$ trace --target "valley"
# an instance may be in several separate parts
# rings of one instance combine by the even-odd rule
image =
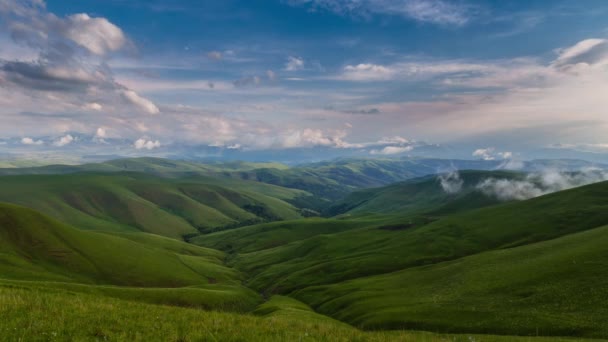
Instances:
[[[196,340],[210,334],[221,340],[307,339],[312,340],[428,341],[463,340],[498,341],[520,339],[524,341],[597,339],[608,338],[603,320],[608,314],[599,303],[608,299],[606,239],[608,235],[608,182],[593,183],[524,200],[504,200],[483,191],[480,185],[488,178],[517,183],[530,179],[526,171],[482,170],[451,171],[451,176],[418,169],[435,161],[374,162],[358,160],[293,168],[237,164],[223,165],[152,159],[139,159],[78,166],[7,169],[0,179],[0,311],[6,332],[36,321],[36,315],[58,312],[28,332],[18,329],[25,339],[38,339],[33,334],[62,334],[61,339],[116,339],[145,340],[151,336],[171,340]],[[333,184],[343,190],[324,197],[316,185]],[[362,164],[368,169],[349,175],[350,183],[342,181],[343,169],[360,170]],[[129,328],[119,321],[126,315],[142,317]],[[86,328],[80,329],[71,322],[70,314],[82,316]],[[18,315],[8,315],[9,308],[33,308]],[[314,178],[294,176],[306,168]],[[386,178],[389,168],[404,179]],[[247,331],[232,334],[227,326],[236,326]],[[288,179],[292,177],[302,180],[296,188]],[[276,178],[259,177],[270,169]],[[168,318],[158,323],[154,315]],[[101,170],[117,164],[119,169]]]

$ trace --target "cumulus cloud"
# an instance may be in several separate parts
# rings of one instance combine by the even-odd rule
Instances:
[[[2,92],[14,92],[19,91],[25,98],[38,99],[47,107],[68,110],[78,108],[90,111],[99,111],[103,109],[126,112],[135,109],[152,113],[157,112],[158,108],[147,99],[140,96],[115,80],[112,71],[106,62],[110,53],[126,49],[129,42],[123,31],[105,18],[88,16],[85,12],[64,17],[59,17],[47,11],[43,0],[1,0],[0,5],[0,23],[8,32],[14,43],[35,52],[38,56],[30,59],[0,60],[0,79],[3,85]],[[116,106],[117,100],[122,96],[131,106]],[[16,107],[26,105],[13,101]]]
[[[487,147],[489,148],[484,148],[476,149],[472,154],[473,157],[477,157],[481,159],[489,161],[492,160],[496,160],[497,158],[504,159],[512,159],[513,157],[513,153],[509,151],[505,151],[503,152],[497,151],[492,147]]]
[[[106,138],[107,134],[106,129],[102,127],[98,127],[100,128],[97,128],[95,136],[97,138]]]
[[[45,143],[41,140],[35,140],[29,137],[25,137],[21,139],[21,143],[25,145],[42,145]]]
[[[460,192],[462,189],[464,182],[460,176],[459,172],[457,170],[453,170],[448,172],[439,174],[438,179],[442,188],[444,192],[450,194],[454,194]]]
[[[153,141],[154,140],[148,140],[145,138],[140,138],[134,142],[134,147],[138,150],[145,149],[150,150],[161,147],[161,143],[157,140]]]
[[[466,24],[475,14],[475,8],[462,2],[453,2],[442,0],[286,0],[286,2],[294,6],[306,6],[312,10],[324,10],[333,12],[340,15],[348,15],[360,18],[366,18],[374,14],[393,15],[399,16],[421,22],[443,25],[461,26]]]
[[[122,48],[127,43],[127,39],[122,30],[118,27],[104,18],[93,18],[84,13],[69,16],[64,22],[65,28],[65,36],[94,54],[99,55],[104,55],[110,52],[116,51]]]
[[[279,146],[286,148],[313,146],[328,146],[343,147],[345,143],[342,139],[346,136],[346,132],[340,130],[329,133],[319,129],[311,129],[307,128],[302,130],[293,130],[287,131],[284,135],[280,137],[278,142]]]
[[[608,180],[608,171],[597,169],[586,169],[579,172],[563,172],[552,170],[530,174],[523,180],[501,179],[492,178],[486,179],[478,184],[477,188],[485,194],[504,201],[511,200],[524,200],[559,191]]]
[[[287,71],[295,71],[302,70],[304,67],[305,62],[302,58],[298,57],[289,56],[284,68]]]
[[[482,158],[480,159],[487,160],[494,160],[493,153],[494,153],[494,149],[492,148],[482,148],[475,150],[472,154],[472,156]]]
[[[62,137],[61,137],[53,143],[54,146],[61,147],[65,146],[73,142],[75,139],[72,135],[68,134]]]

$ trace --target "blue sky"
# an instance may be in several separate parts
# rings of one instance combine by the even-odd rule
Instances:
[[[600,1],[331,0],[156,1],[99,0],[82,1],[0,0],[0,150],[15,156],[46,152],[62,155],[106,154],[121,155],[254,154],[262,151],[303,150],[325,151],[318,157],[346,155],[376,156],[425,155],[446,157],[500,159],[563,156],[602,160],[608,149],[608,98],[608,2]]]

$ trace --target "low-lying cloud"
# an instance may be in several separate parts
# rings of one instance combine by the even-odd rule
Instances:
[[[576,172],[569,172],[554,170],[547,170],[531,173],[522,179],[498,178],[492,177],[484,179],[474,186],[474,189],[483,193],[487,196],[495,198],[502,201],[521,200],[525,200],[556,192],[604,181],[608,181],[608,170],[593,168],[587,168]],[[463,191],[464,181],[457,170],[454,170],[446,173],[439,174],[437,178],[444,192],[448,194],[455,194]]]
[[[454,194],[460,192],[462,189],[464,183],[458,171],[454,170],[447,173],[440,174],[438,177],[441,186],[444,191],[449,194]]]
[[[479,183],[476,188],[485,194],[496,198],[503,201],[514,200],[525,200],[551,193],[564,190],[608,180],[608,172],[604,170],[594,169],[587,169],[579,172],[569,173],[571,172],[548,171],[530,174],[523,180],[488,178]]]

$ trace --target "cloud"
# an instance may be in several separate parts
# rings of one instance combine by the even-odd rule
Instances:
[[[338,75],[330,77],[330,79],[365,82],[373,82],[399,80],[401,81],[416,82],[427,80],[431,80],[438,77],[446,77],[451,75],[457,79],[477,77],[486,74],[497,73],[508,67],[506,61],[499,64],[484,62],[470,62],[458,60],[446,60],[424,61],[406,60],[385,65],[370,63],[363,63],[351,65],[346,65]],[[524,61],[518,61],[518,63],[524,63]]]
[[[219,61],[223,59],[223,55],[221,52],[217,51],[212,51],[207,53],[207,57],[211,60],[215,61]]]
[[[271,70],[267,70],[266,73],[266,77],[267,75],[268,80],[273,81],[275,81],[277,77],[276,73],[275,72]]]
[[[73,136],[69,134],[59,138],[58,140],[53,143],[54,146],[61,147],[65,146],[71,143],[75,140]]]
[[[299,57],[297,57],[289,56],[284,68],[284,70],[289,71],[298,71],[303,69],[305,63],[303,59]]]
[[[293,6],[305,6],[312,10],[322,10],[331,12],[345,16],[352,16],[358,18],[367,18],[374,14],[399,16],[420,22],[449,26],[461,26],[467,24],[476,13],[476,7],[460,2],[456,2],[441,0],[286,0],[287,3]]]
[[[608,180],[608,171],[597,169],[586,169],[579,172],[562,172],[554,170],[549,170],[528,175],[525,180],[500,179],[492,178],[486,179],[479,183],[476,188],[488,195],[504,201],[511,200],[524,200],[555,192]]]
[[[494,160],[494,155],[493,157],[494,149],[495,148],[481,148],[483,149],[478,149],[473,152],[472,155],[472,156],[477,157],[479,157],[484,160]]]
[[[107,132],[105,128],[101,127],[97,128],[95,136],[97,138],[102,138],[102,139],[107,137]]]
[[[110,52],[119,50],[127,44],[127,39],[121,29],[104,18],[93,18],[84,13],[69,16],[64,22],[65,28],[65,36],[94,54],[99,55],[104,55]]]
[[[133,146],[138,150],[145,149],[150,150],[161,147],[161,145],[159,141],[148,140],[145,138],[141,138],[135,141]]]
[[[141,96],[134,91],[129,89],[123,89],[122,94],[126,100],[135,105],[147,113],[152,114],[158,114],[160,111],[158,107],[151,101]]]
[[[41,140],[35,140],[29,137],[25,137],[21,139],[21,143],[25,145],[42,145],[45,143]]]
[[[449,194],[454,194],[460,192],[463,186],[464,182],[461,178],[459,172],[456,170],[449,171],[451,172],[443,173],[438,175],[438,179],[443,190],[445,192]]]
[[[501,152],[497,151],[492,147],[487,147],[489,148],[484,148],[476,149],[472,154],[473,157],[477,157],[484,160],[494,160],[498,158],[507,160],[508,159],[512,159],[513,157],[513,153],[509,151]]]
[[[375,155],[390,155],[403,153],[411,151],[414,149],[412,146],[387,146],[382,149],[378,150],[372,150],[371,149],[370,154]]]
[[[593,38],[581,41],[570,47],[564,49],[558,50],[559,54],[557,59],[553,63],[554,66],[558,68],[563,68],[567,69],[576,66],[580,67],[581,65],[588,66],[594,64],[606,64],[608,61],[608,40],[604,39],[597,39]]]
[[[103,106],[101,104],[94,102],[89,102],[91,103],[87,103],[82,107],[86,110],[100,111],[103,110]]]
[[[352,65],[347,65],[344,69],[344,73],[339,77],[340,79],[356,81],[371,81],[388,80],[392,79],[396,75],[396,71],[388,67],[373,64],[363,63],[364,64]]]
[[[38,100],[48,108],[56,108],[60,110],[71,110],[78,108],[94,112],[103,109],[127,112],[137,109],[150,113],[158,112],[158,108],[146,99],[116,81],[110,68],[106,62],[110,53],[126,49],[130,42],[120,28],[104,18],[91,17],[85,12],[64,17],[59,17],[47,11],[44,2],[39,0],[1,0],[0,5],[0,24],[7,30],[15,45],[26,47],[38,55],[30,59],[0,60],[0,81],[3,86],[0,92],[9,92],[14,99],[16,90],[21,93],[24,101],[27,96],[32,100]],[[121,97],[134,106],[116,106]],[[12,101],[16,108],[27,106],[27,103]]]
[[[82,93],[90,86],[101,86],[109,81],[106,76],[102,71],[88,70],[76,64],[70,65],[51,65],[44,61],[40,60],[35,62],[30,62],[8,61],[0,65],[0,75],[4,80],[26,89],[30,89],[44,91],[56,91]]]

